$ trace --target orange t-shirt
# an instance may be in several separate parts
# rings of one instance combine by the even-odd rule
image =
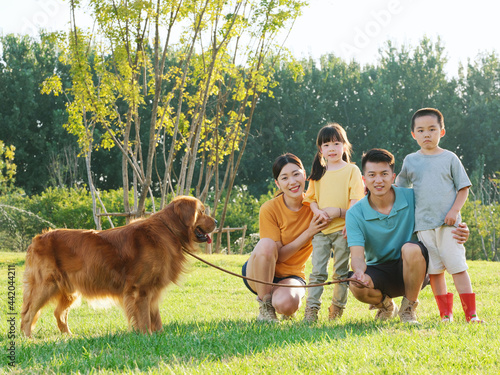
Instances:
[[[312,212],[306,202],[299,211],[293,211],[286,207],[283,195],[279,195],[271,200],[264,203],[260,208],[259,221],[259,230],[260,238],[270,238],[276,242],[280,241],[284,245],[288,244],[293,241],[299,236],[308,228],[313,216]],[[309,257],[312,251],[312,238],[306,244],[286,261],[276,264],[275,275],[277,277],[299,276],[305,279],[305,264]]]

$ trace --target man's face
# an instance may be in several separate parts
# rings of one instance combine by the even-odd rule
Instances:
[[[365,165],[363,176],[363,179],[368,190],[375,196],[381,197],[389,192],[396,176],[391,169],[389,163],[383,162],[377,163],[368,161]]]

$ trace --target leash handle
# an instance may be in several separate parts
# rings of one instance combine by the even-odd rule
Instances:
[[[185,252],[198,260],[208,265],[221,271],[240,278],[250,281],[267,285],[282,287],[295,288],[307,288],[323,286],[340,283],[347,282],[351,282],[355,283],[360,287],[365,288],[366,286],[357,279],[349,278],[342,279],[338,280],[334,280],[327,282],[319,284],[294,285],[290,285],[268,282],[247,277],[230,271],[215,265],[207,261],[184,249]]]

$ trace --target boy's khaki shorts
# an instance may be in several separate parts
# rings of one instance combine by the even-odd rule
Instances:
[[[440,274],[447,270],[450,274],[454,274],[462,272],[468,269],[466,262],[465,247],[454,239],[452,231],[455,227],[444,225],[435,229],[422,231],[417,232],[418,239],[423,243],[428,250],[429,256],[429,263],[428,274]]]

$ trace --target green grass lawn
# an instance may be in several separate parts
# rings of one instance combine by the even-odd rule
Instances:
[[[0,330],[2,349],[0,373],[39,374],[75,373],[108,374],[120,373],[141,374],[241,374],[442,374],[500,374],[500,263],[469,261],[469,271],[477,297],[479,316],[488,322],[483,325],[466,324],[457,294],[454,303],[455,323],[440,324],[436,305],[430,288],[425,288],[420,297],[418,312],[421,325],[417,327],[401,324],[398,319],[388,322],[374,322],[373,312],[350,296],[346,311],[340,321],[329,322],[327,316],[333,286],[326,287],[319,322],[311,325],[301,323],[304,305],[295,320],[276,325],[257,323],[258,305],[253,295],[244,286],[242,280],[214,269],[193,259],[179,286],[172,285],[162,298],[161,309],[164,331],[150,336],[129,332],[123,312],[119,308],[95,309],[84,302],[70,313],[69,322],[74,335],[70,337],[59,333],[53,314],[54,306],[46,306],[35,328],[33,339],[24,338],[19,331],[19,314],[22,301],[22,276],[24,268],[24,254],[0,253]],[[8,265],[14,265],[16,293],[14,307],[17,318],[15,336],[16,367],[11,368],[7,357],[10,344],[9,335]],[[234,272],[239,271],[247,256],[233,255],[202,255],[205,259]],[[447,274],[450,291],[455,292],[451,279]]]

